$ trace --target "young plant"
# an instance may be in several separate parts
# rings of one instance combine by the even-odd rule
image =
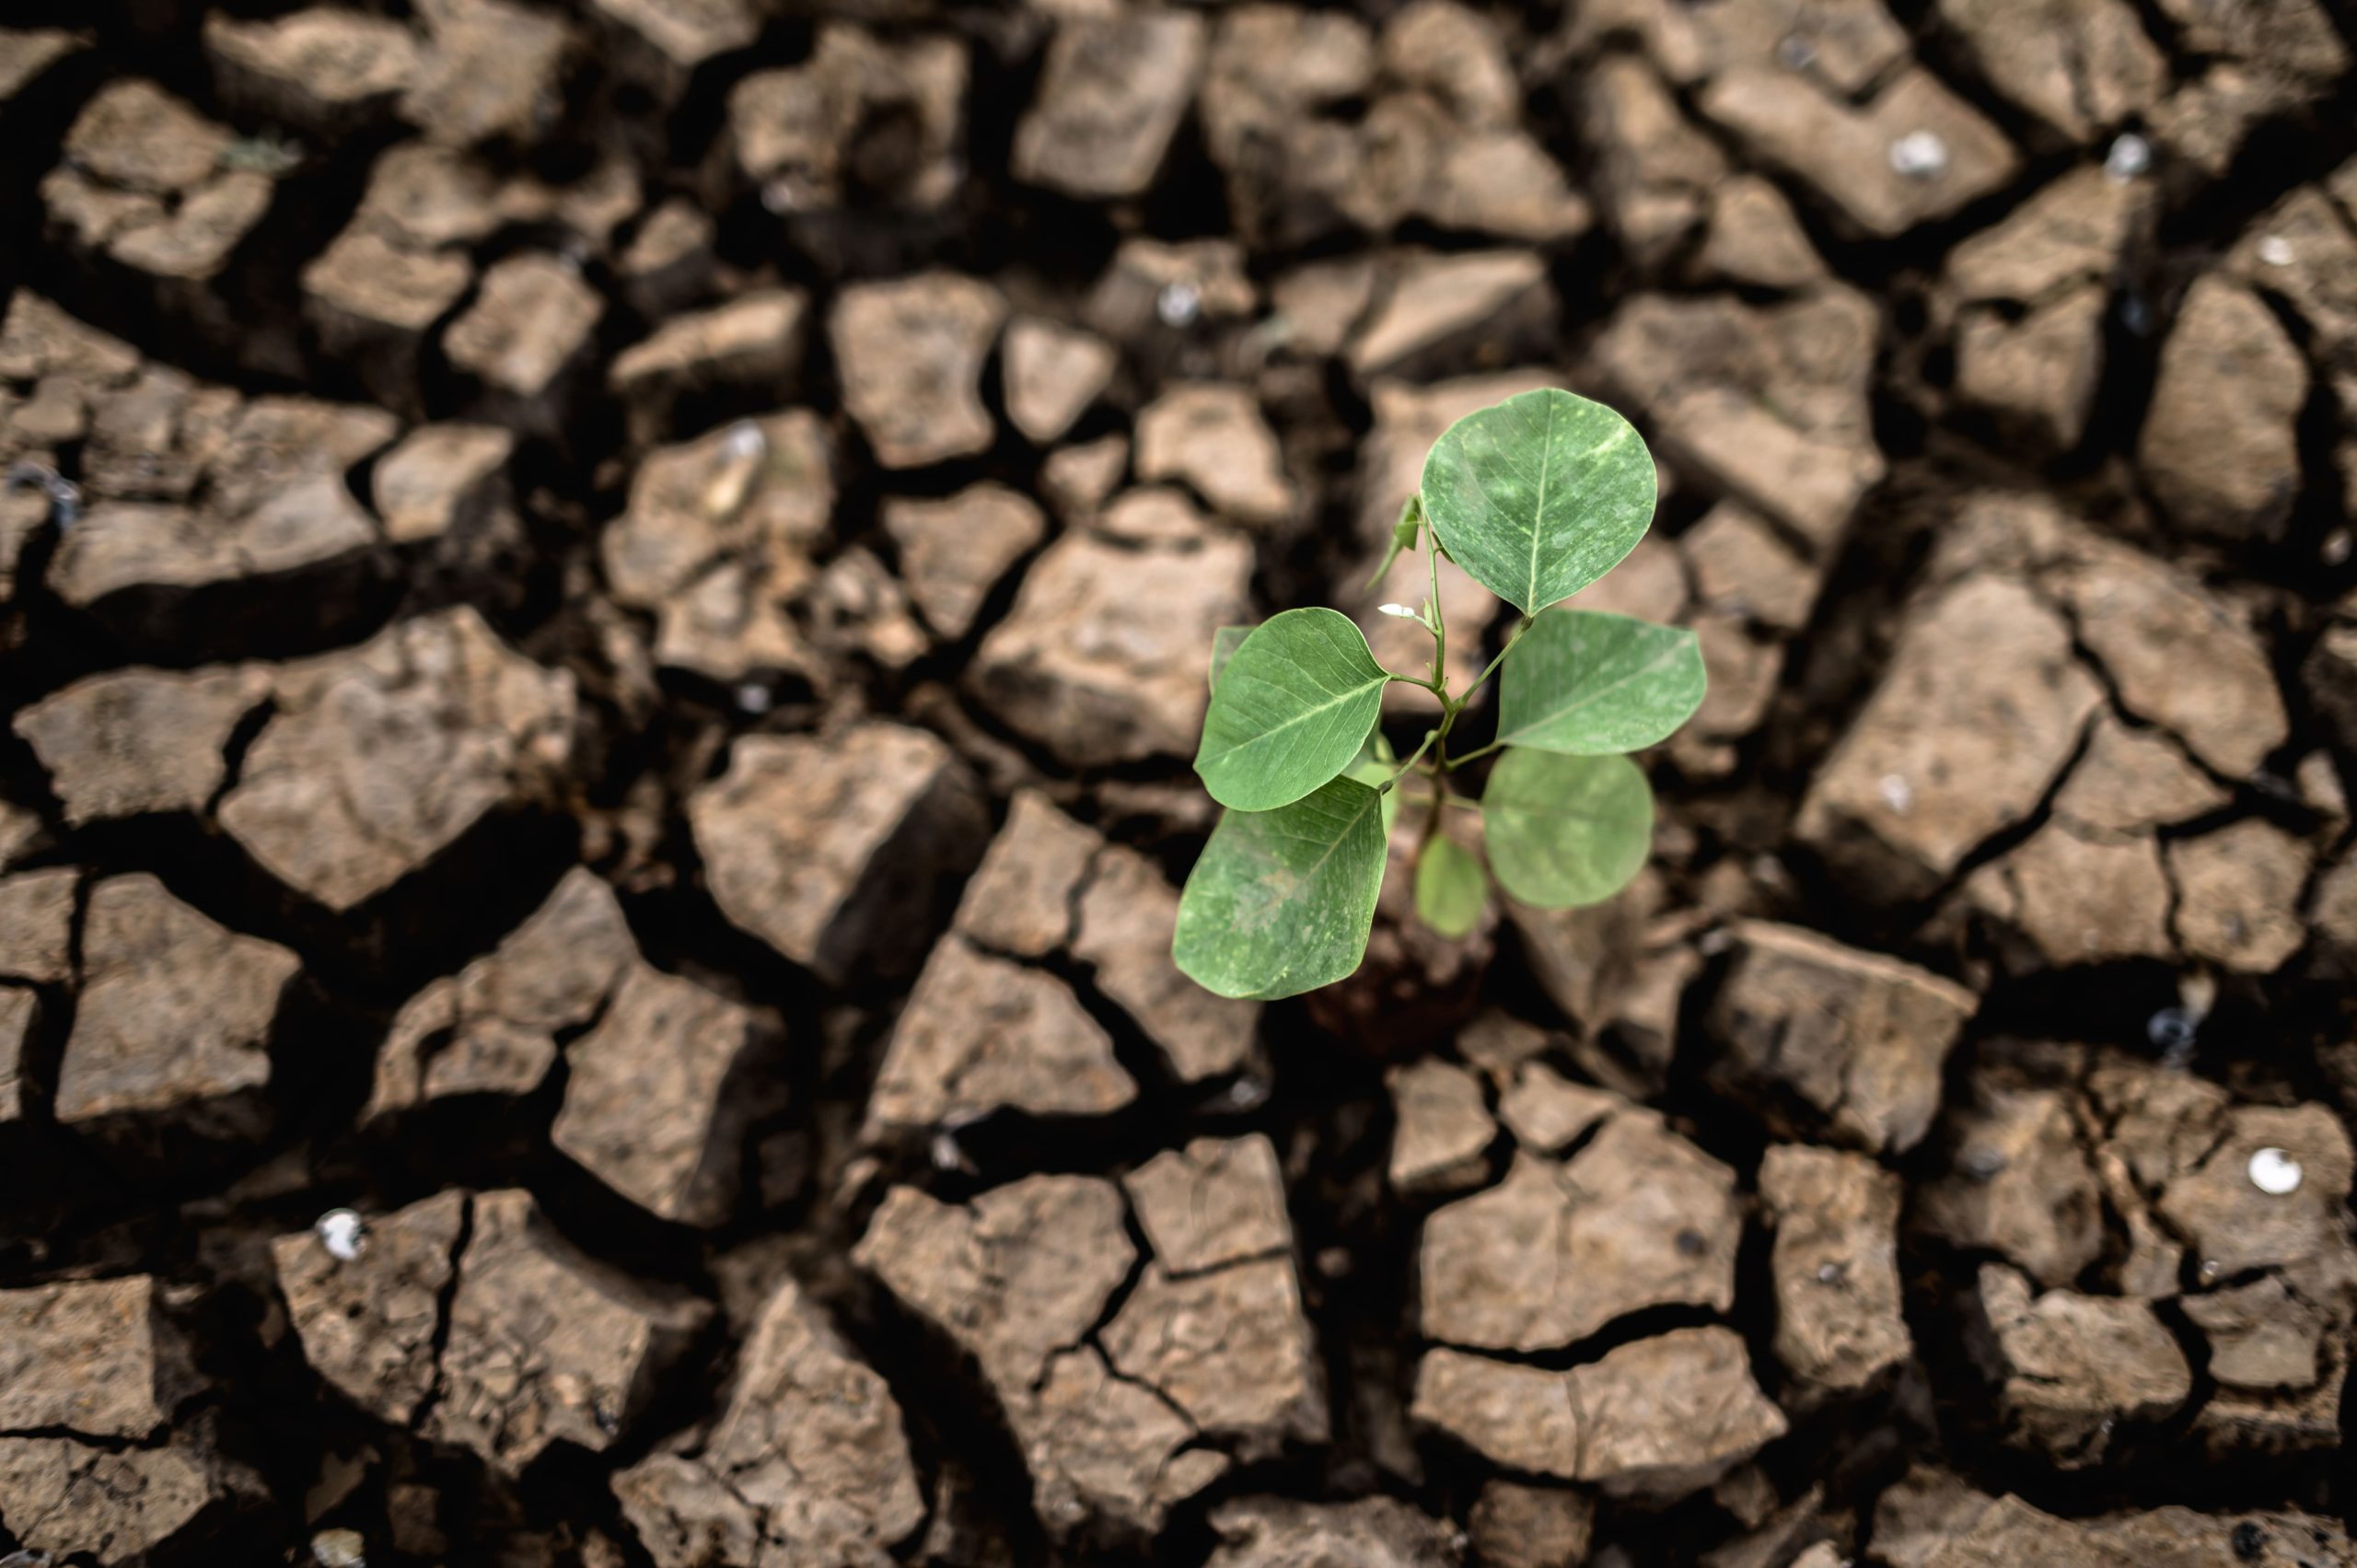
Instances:
[[[1351,618],[1321,607],[1285,611],[1255,628],[1222,628],[1212,649],[1212,694],[1195,767],[1224,812],[1180,899],[1173,954],[1181,970],[1222,996],[1280,999],[1347,978],[1363,959],[1403,796],[1415,807],[1414,904],[1422,920],[1445,935],[1462,936],[1479,921],[1492,877],[1507,896],[1538,908],[1570,908],[1607,900],[1637,875],[1649,851],[1655,807],[1646,776],[1626,754],[1666,739],[1700,707],[1707,678],[1695,634],[1620,615],[1551,607],[1606,575],[1643,539],[1655,508],[1655,469],[1641,437],[1614,410],[1556,389],[1521,394],[1457,422],[1434,445],[1377,578],[1403,551],[1423,549],[1433,592],[1421,608],[1383,607],[1426,628],[1434,645],[1428,674],[1386,670]],[[1463,692],[1449,691],[1437,565],[1443,554],[1522,613],[1497,655]],[[1395,760],[1378,727],[1385,691],[1394,683],[1425,689],[1438,703],[1439,715],[1404,762]],[[1449,739],[1478,690],[1501,670],[1495,739],[1452,754]],[[1465,810],[1481,826],[1488,865],[1442,826],[1447,810]],[[1451,787],[1460,767],[1500,752],[1478,803]]]

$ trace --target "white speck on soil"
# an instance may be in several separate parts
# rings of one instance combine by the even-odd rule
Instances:
[[[1886,775],[1877,785],[1882,797],[1894,812],[1903,815],[1910,811],[1913,801],[1912,788],[1904,777],[1898,774]]]
[[[1903,134],[1889,145],[1888,157],[1891,167],[1897,173],[1910,179],[1928,180],[1938,177],[1947,169],[1951,158],[1947,144],[1936,132],[1918,130]]]
[[[2267,1194],[2279,1196],[2291,1194],[2300,1187],[2304,1174],[2301,1165],[2282,1148],[2268,1147],[2258,1151],[2252,1156],[2247,1169],[2252,1184]]]
[[[2258,257],[2266,264],[2275,267],[2289,266],[2295,259],[2295,251],[2289,239],[2280,235],[2271,235],[2261,238],[2257,249]]]
[[[2124,182],[2138,178],[2148,171],[2152,163],[2152,146],[2145,138],[2133,133],[2124,133],[2114,140],[2106,157],[2104,167],[2106,174],[2114,180]]]
[[[315,1231],[326,1250],[339,1261],[354,1261],[362,1253],[366,1241],[366,1223],[359,1214],[348,1208],[338,1208],[322,1214],[316,1223]]]
[[[739,686],[735,692],[736,704],[743,713],[755,715],[765,714],[773,706],[773,697],[768,689],[757,683],[749,682]]]
[[[1200,293],[1191,285],[1175,282],[1166,285],[1160,292],[1156,303],[1157,315],[1166,325],[1176,328],[1190,325],[1195,320],[1200,309]]]

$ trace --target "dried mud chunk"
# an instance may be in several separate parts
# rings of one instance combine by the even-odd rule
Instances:
[[[608,374],[609,386],[627,404],[634,436],[644,441],[668,432],[675,405],[685,397],[726,389],[782,395],[789,389],[802,362],[808,302],[798,288],[755,289],[705,311],[677,315],[662,321],[652,334],[616,355]]]
[[[1590,74],[1585,97],[1585,125],[1589,140],[1597,145],[1596,185],[1605,218],[1640,266],[1656,265],[1685,240],[1710,213],[1713,189],[1728,173],[1726,157],[1715,142],[1687,122],[1666,87],[1641,58],[1614,53],[1598,62]]]
[[[1596,1505],[1586,1494],[1569,1488],[1532,1486],[1499,1480],[1485,1482],[1468,1519],[1468,1532],[1480,1562],[1500,1568],[1574,1568],[1586,1561],[1594,1529]]]
[[[1008,569],[1039,544],[1047,533],[1046,518],[1029,499],[999,484],[985,482],[936,501],[896,496],[886,500],[881,507],[883,526],[895,541],[908,590],[928,624],[944,639],[963,639]]]
[[[1724,1311],[1733,1301],[1735,1251],[1741,1231],[1731,1169],[1675,1133],[1652,1113],[1633,1110],[1615,1115],[1573,1159],[1560,1165],[1525,1152],[1498,1187],[1438,1210],[1426,1221],[1422,1249],[1422,1325],[1435,1341],[1529,1353],[1573,1344],[1631,1312],[1678,1303]]]
[[[2212,1350],[2208,1371],[2219,1383],[2251,1392],[2309,1388],[2316,1382],[2322,1370],[2319,1340],[2328,1327],[2322,1313],[2292,1294],[2279,1276],[2267,1275],[2246,1285],[2185,1297],[2182,1305],[2187,1317],[2203,1330]]]
[[[935,272],[893,282],[853,285],[840,294],[828,323],[845,407],[865,433],[880,464],[890,469],[913,468],[981,452],[990,447],[996,431],[979,394],[981,371],[1008,308],[1004,298],[986,282],[955,273]]]
[[[2188,761],[2180,749],[2156,732],[2128,726],[2107,713],[2098,714],[2085,750],[2054,801],[2055,813],[2072,822],[2101,832],[2130,833],[2190,819],[2225,807],[2231,796]]]
[[[57,867],[0,877],[0,976],[40,983],[58,983],[69,979],[72,970],[71,949],[76,892],[82,874],[73,867]]]
[[[204,808],[226,779],[226,747],[238,725],[265,699],[271,685],[266,671],[251,665],[182,672],[137,668],[90,676],[18,712],[13,728],[33,748],[63,804],[69,824],[155,812],[192,812]]]
[[[1357,375],[1417,376],[1460,364],[1491,364],[1543,352],[1556,323],[1557,305],[1540,256],[1526,250],[1416,255],[1408,256],[1390,277],[1379,301],[1349,344],[1348,362]]]
[[[218,810],[223,827],[261,864],[287,885],[335,911],[348,910],[423,866],[487,814],[538,794],[569,759],[575,702],[571,676],[537,666],[501,643],[472,609],[463,607],[397,623],[360,648],[281,668],[275,679],[276,710],[249,751],[242,775]]]
[[[1152,183],[1193,95],[1204,51],[1205,23],[1192,13],[1147,9],[1062,19],[1051,41],[1035,99],[1016,128],[1010,166],[1017,179],[1086,200],[1137,196]]]
[[[527,1191],[504,1190],[473,1199],[472,1231],[459,1266],[441,1369],[442,1393],[425,1418],[426,1436],[465,1446],[502,1472],[517,1473],[560,1440],[600,1453],[621,1439],[661,1375],[702,1326],[709,1312],[701,1303],[656,1295],[641,1284],[594,1263],[555,1235]]]
[[[68,603],[87,607],[121,589],[193,588],[326,565],[373,547],[378,529],[347,488],[346,470],[392,440],[398,422],[382,411],[299,398],[263,397],[240,404],[226,389],[168,386],[157,377],[142,384],[157,395],[150,403],[131,393],[102,409],[92,436],[103,461],[152,474],[160,464],[152,447],[180,445],[187,484],[172,484],[161,501],[101,501],[64,535],[49,572],[50,586]]]
[[[1390,1498],[1375,1497],[1346,1504],[1311,1504],[1284,1499],[1254,1497],[1223,1503],[1212,1515],[1211,1524],[1222,1542],[1203,1568],[1451,1568],[1461,1559],[1450,1529],[1405,1504]]]
[[[223,99],[242,111],[324,136],[337,136],[388,113],[418,70],[418,46],[410,29],[399,22],[329,6],[316,6],[272,18],[246,21],[215,13],[204,18],[203,47]]]
[[[2351,1152],[2348,1132],[2324,1106],[2306,1103],[2294,1108],[2239,1107],[2231,1111],[2228,1134],[2197,1167],[2170,1180],[2160,1197],[2161,1214],[2193,1244],[2204,1278],[2227,1279],[2251,1269],[2289,1266],[2328,1258],[2346,1249],[2348,1230],[2342,1206],[2351,1186]],[[2282,1149],[2299,1167],[2299,1183],[2293,1191],[2279,1194],[2261,1191],[2253,1179],[2253,1158],[2265,1149]]]
[[[1097,989],[1120,1007],[1159,1049],[1180,1082],[1194,1083],[1237,1071],[1251,1059],[1261,1006],[1255,1003],[1218,997],[1182,977],[1169,961],[1179,897],[1153,861],[1125,846],[1108,844],[1098,851],[1077,908],[1078,923],[1072,947],[1074,956],[1093,968]]]
[[[2271,973],[2300,949],[2307,935],[2300,916],[2301,896],[2312,864],[2309,851],[2300,841],[2261,820],[2251,818],[2197,838],[2171,840],[2165,847],[2168,868],[2178,892],[2174,923],[2188,951],[2243,972]]]
[[[190,1120],[226,1112],[270,1083],[271,1064],[266,1048],[283,992],[300,968],[296,955],[274,944],[230,932],[176,899],[153,876],[142,873],[107,878],[92,889],[84,921],[81,993],[59,1078],[54,1112],[69,1126],[124,1115],[172,1115]]]
[[[692,982],[641,964],[629,969],[593,1030],[566,1049],[570,1071],[563,1104],[550,1132],[553,1145],[634,1202],[663,1219],[708,1226],[725,1218],[735,1197],[739,1144],[757,1098],[742,1077],[762,1032],[748,1010]]]
[[[1694,263],[1697,273],[1705,280],[1723,280],[1743,286],[1784,291],[1801,290],[1825,279],[1828,268],[1809,241],[1786,197],[1771,181],[1754,175],[1736,174],[1718,182],[1703,243]]]
[[[1868,387],[1875,354],[1876,310],[1864,296],[1840,287],[1788,303],[1753,308],[1727,296],[1684,299],[1643,295],[1617,310],[1595,346],[1596,364],[1655,423],[1666,455],[1759,512],[1799,534],[1821,552],[1836,543],[1864,494],[1883,477],[1886,464],[1873,438]]]
[[[2066,1469],[2100,1461],[2116,1422],[2157,1420],[2177,1408],[2191,1393],[2191,1375],[2175,1340],[2145,1303],[2053,1290],[2033,1297],[2029,1284],[2019,1273],[2001,1264],[1982,1265],[1979,1295],[1994,1341],[1994,1369],[2002,1380],[2001,1400],[2015,1426],[2015,1436]]]
[[[1034,1508],[1053,1535],[1097,1533],[1097,1526],[1147,1538],[1161,1532],[1171,1506],[1201,1491],[1228,1469],[1231,1460],[1213,1450],[1186,1446],[1197,1434],[1168,1401],[1135,1383],[1116,1376],[1097,1350],[1086,1346],[1057,1354],[1034,1396],[1015,1407],[1009,1417],[1034,1480]]]
[[[187,1352],[161,1315],[156,1280],[140,1275],[0,1291],[0,1431],[56,1430],[80,1439],[142,1441],[170,1422],[177,1406],[198,1388]]]
[[[2046,1090],[2007,1088],[1984,1083],[1977,1086],[1973,1104],[1956,1113],[1950,1138],[1956,1151],[1953,1172],[1921,1191],[1917,1213],[1926,1230],[1959,1249],[1991,1249],[2003,1253],[2042,1285],[2062,1285],[2073,1281],[2101,1254],[2103,1244],[2102,1201],[2096,1179],[2079,1144],[2071,1109],[2061,1095]]]
[[[1877,1509],[1873,1544],[1875,1556],[1898,1568],[1998,1568],[2002,1564],[2036,1562],[2063,1568],[2134,1568],[2138,1564],[2183,1564],[2274,1560],[2276,1542],[2288,1542],[2317,1568],[2342,1568],[2352,1560],[2344,1528],[2336,1522],[2293,1514],[2202,1516],[2177,1506],[2075,1521],[2051,1516],[2012,1496],[1993,1500],[1941,1473],[1918,1469],[1886,1493]]]
[[[2077,746],[2084,726],[2100,701],[2100,689],[2073,658],[2070,629],[2026,587],[2003,579],[1980,576],[1941,593],[1910,621],[1880,686],[1811,784],[1795,823],[1795,834],[1834,865],[1854,887],[1885,901],[1899,902],[1930,894],[1980,842],[2031,814]]]
[[[2150,183],[2116,180],[2096,166],[2083,166],[2049,182],[1999,222],[1956,244],[1946,261],[1943,277],[1965,300],[2035,303],[2074,283],[2107,281],[2119,269],[2131,238],[2145,226],[2155,201]]]
[[[698,203],[676,196],[656,207],[640,225],[614,266],[624,300],[643,318],[658,320],[682,309],[707,292],[713,271],[716,223]]]
[[[976,654],[971,679],[979,693],[1007,724],[1075,766],[1091,767],[1192,752],[1206,701],[1203,657],[1216,628],[1247,619],[1253,550],[1243,538],[1213,539],[1196,548],[1132,550],[1084,535],[1068,534],[1052,545],[1028,572],[1011,614],[990,633]]]
[[[1580,1476],[1616,1494],[1674,1496],[1707,1484],[1786,1431],[1784,1417],[1754,1383],[1742,1340],[1730,1330],[1714,1327],[1681,1330],[1630,1344],[1566,1374],[1583,1424]]]
[[[1237,1139],[1197,1138],[1181,1149],[1167,1150],[1122,1179],[1160,1268],[1175,1278],[1236,1263],[1290,1252],[1292,1236],[1281,1171],[1274,1148],[1264,1134]]]
[[[1962,402],[1991,413],[2002,425],[2027,436],[2046,451],[2074,449],[2085,432],[2102,374],[2106,290],[2090,285],[2033,308],[2016,320],[1994,311],[1975,311],[1966,318],[1957,333],[1956,389]]]
[[[1795,552],[1766,520],[1736,502],[1721,501],[1678,540],[1693,577],[1696,597],[1702,605],[1730,615],[1738,615],[1780,633],[1799,633],[1806,628],[1823,584],[1826,568]]]
[[[22,1119],[26,1109],[23,1079],[23,1056],[26,1040],[30,1034],[40,1007],[32,991],[22,987],[0,983],[0,1128]]]
[[[1901,1190],[1898,1179],[1864,1156],[1782,1144],[1769,1150],[1760,1168],[1759,1188],[1775,1234],[1771,1264],[1777,1301],[1776,1354],[1798,1383],[1819,1393],[1848,1394],[1867,1388],[1911,1354],[1911,1339],[1902,1313],[1897,1241]]]
[[[2232,539],[2270,538],[2281,532],[2301,484],[2297,424],[2310,385],[2306,362],[2270,310],[2251,292],[2214,274],[2196,281],[2161,352],[2152,401],[2138,444],[2139,463],[2160,504],[2175,521],[2189,530]]]
[[[1979,909],[2021,931],[2047,964],[2059,968],[2141,957],[2168,958],[2175,949],[2166,923],[2173,896],[2159,846],[2148,834],[2119,835],[2089,830],[2058,816],[2003,859],[1975,870],[1965,885],[1965,896]]]
[[[962,153],[969,65],[964,44],[954,37],[919,36],[901,43],[883,42],[854,26],[822,24],[808,61],[794,67],[755,73],[740,82],[728,97],[730,135],[738,169],[760,187],[763,205],[788,217],[848,205],[922,212],[944,205],[966,179]]]
[[[279,1237],[271,1249],[276,1278],[307,1360],[315,1371],[361,1409],[395,1426],[409,1424],[437,1384],[435,1337],[471,1202],[466,1193],[451,1190],[367,1223],[358,1256],[345,1260],[330,1252],[314,1229]]]
[[[595,874],[578,866],[568,872],[540,908],[493,951],[455,976],[434,981],[401,1008],[378,1054],[374,1088],[365,1118],[371,1119],[448,1097],[471,1094],[526,1095],[541,1083],[558,1055],[558,1036],[590,1024],[638,955],[613,892]]]
[[[1134,1101],[1138,1086],[1115,1058],[1110,1040],[1061,981],[1046,971],[981,953],[954,933],[935,947],[895,1028],[867,1108],[871,1132],[925,1128],[1009,1109],[1040,1116],[1102,1116]]]
[[[372,476],[372,498],[389,542],[413,545],[484,528],[507,498],[506,469],[517,442],[512,433],[492,425],[452,423],[429,424],[416,428],[377,463]]]
[[[939,882],[962,873],[979,854],[988,827],[971,773],[938,738],[904,726],[870,721],[827,741],[809,737],[748,736],[734,744],[726,774],[695,792],[687,809],[713,896],[728,920],[834,984],[853,971],[905,972],[932,933],[930,914]]]
[[[1582,1426],[1572,1388],[1564,1374],[1443,1348],[1432,1349],[1419,1364],[1411,1413],[1414,1420],[1443,1432],[1496,1463],[1520,1471],[1572,1479],[1579,1474]]]
[[[1434,1058],[1387,1070],[1385,1080],[1393,1104],[1395,1126],[1387,1175],[1393,1190],[1405,1193],[1457,1191],[1479,1183],[1488,1172],[1484,1156],[1498,1130],[1488,1109],[1479,1078],[1465,1068]]]
[[[1035,317],[1022,316],[1007,328],[1003,354],[1004,397],[1009,418],[1028,439],[1040,446],[1060,438],[1105,389],[1118,364],[1118,350],[1096,334]]]
[[[565,374],[586,357],[604,303],[574,266],[553,254],[526,253],[500,261],[485,272],[475,302],[453,322],[444,337],[444,350],[454,366],[473,375],[528,419],[553,417],[554,411],[547,401]]]
[[[1025,787],[1015,794],[1004,826],[993,840],[958,905],[954,927],[981,948],[1032,958],[1044,958],[1068,945],[1075,927],[1074,900],[1103,841],[1093,831],[1062,814],[1041,792]]]
[[[2285,301],[2310,330],[2312,355],[2323,366],[2339,366],[2345,375],[2357,342],[2357,232],[2351,232],[2357,203],[2337,206],[2324,190],[2305,185],[2291,192],[2246,230],[2229,258],[2228,269],[2260,293]]]
[[[2259,0],[2251,4],[2235,4],[2223,0],[2159,0],[2159,8],[2178,29],[2181,45],[2200,53],[2224,54],[2261,64],[2274,71],[2324,82],[2349,69],[2349,49],[2337,33],[2326,9],[2311,0]]]
[[[562,111],[560,79],[572,32],[565,20],[536,7],[496,0],[420,0],[415,11],[425,29],[427,46],[414,84],[401,103],[401,114],[430,140],[454,147],[503,139],[527,145],[537,141]]]
[[[9,103],[58,63],[91,46],[91,35],[59,28],[0,29],[0,107]]]
[[[69,1437],[0,1437],[0,1520],[36,1563],[50,1555],[89,1553],[103,1568],[146,1563],[150,1554],[193,1537],[203,1515],[228,1495],[227,1483],[215,1458],[189,1440],[176,1440],[162,1447],[113,1449],[87,1445]]]
[[[2119,0],[2077,0],[2066,6],[2043,6],[2035,0],[1941,0],[1937,9],[1942,23],[1961,39],[1972,64],[2000,93],[2073,142],[2084,145],[2129,118],[2151,110],[2169,85],[2167,60],[2145,32],[2134,7]]]
[[[461,253],[413,250],[355,222],[303,268],[299,279],[308,315],[328,352],[354,360],[370,385],[406,401],[414,401],[417,361],[429,329],[456,308],[475,278],[474,263]]]
[[[1503,1073],[1493,1064],[1489,1069],[1492,1075],[1507,1079],[1499,1098],[1499,1116],[1520,1145],[1539,1153],[1556,1154],[1579,1139],[1588,1129],[1626,1104],[1620,1095],[1566,1080],[1542,1062],[1524,1061]]]
[[[1140,412],[1137,423],[1137,470],[1140,480],[1178,480],[1187,484],[1219,512],[1251,526],[1268,528],[1287,520],[1299,505],[1299,494],[1285,474],[1279,445],[1251,392],[1244,387],[1216,383],[1189,383],[1173,387]]]
[[[619,69],[654,92],[659,103],[675,103],[697,68],[716,56],[751,44],[760,32],[756,11],[740,0],[695,0],[692,4],[657,3],[654,0],[593,0],[592,10],[618,40]]]
[[[1740,65],[1719,75],[1701,91],[1697,106],[1752,156],[1808,187],[1850,226],[1875,238],[1894,238],[1922,223],[1943,218],[2003,185],[2018,169],[2018,156],[1997,129],[1925,69],[1904,68],[1863,106],[1852,109],[1785,70],[1765,65]],[[1938,154],[1906,170],[1893,145],[1915,136],[1935,139]]]
[[[1288,1442],[1318,1443],[1327,1435],[1327,1414],[1312,1335],[1289,1256],[1233,1264],[1182,1279],[1173,1279],[1151,1261],[1101,1339],[1111,1365],[1121,1374],[1155,1389],[1205,1434],[1232,1440],[1239,1456],[1248,1459],[1274,1455]]]
[[[273,197],[273,179],[236,164],[233,134],[148,80],[127,78],[110,83],[90,100],[65,136],[65,161],[41,182],[52,225],[82,248],[104,252],[126,267],[157,280],[203,284],[221,272],[237,246],[262,217]]]
[[[855,1357],[792,1283],[782,1285],[764,1307],[749,1343],[725,1412],[709,1443],[691,1459],[659,1454],[618,1474],[613,1488],[658,1568],[699,1568],[717,1544],[726,1562],[807,1564],[812,1568],[865,1568],[889,1561],[889,1549],[915,1530],[925,1513],[897,1405],[882,1377]]]
[[[1939,1106],[1942,1070],[1948,1051],[1978,1004],[1970,993],[1923,970],[1887,957],[1852,949],[1800,928],[1747,921],[1735,929],[1736,957],[1711,1009],[1708,1027],[1728,1050],[1713,1072],[1721,1082],[1754,1092],[1774,1086],[1806,1107],[1797,1119],[1872,1151],[1901,1153],[1920,1143]]]

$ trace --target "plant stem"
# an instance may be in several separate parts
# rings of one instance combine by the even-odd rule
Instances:
[[[1518,641],[1535,623],[1536,617],[1526,615],[1519,621],[1495,656],[1469,688],[1465,695],[1467,700],[1484,684],[1499,668]]]
[[[1446,765],[1452,770],[1499,749],[1504,743],[1500,740],[1494,740],[1472,751],[1464,753],[1449,761]]]
[[[1447,703],[1446,659],[1446,634],[1437,580],[1437,549],[1436,537],[1427,519],[1422,529],[1427,556],[1430,596],[1431,625],[1435,644],[1433,667],[1433,690]]]
[[[1399,780],[1413,771],[1426,749],[1433,746],[1440,732],[1436,729],[1428,730],[1418,747],[1399,767],[1397,772],[1379,788],[1378,792],[1388,790],[1398,784]]]

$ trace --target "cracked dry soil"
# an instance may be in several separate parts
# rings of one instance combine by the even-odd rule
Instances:
[[[646,1568],[1467,1568],[2357,1564],[2343,1434],[2357,1303],[2350,1116],[2357,1110],[2357,64],[2350,0],[1560,0],[1535,5],[699,0],[152,0],[96,7],[26,0],[0,33],[0,1562]],[[1364,970],[1334,991],[1267,1007],[1209,997],[1168,963],[1178,886],[1211,824],[1189,773],[1213,629],[1308,601],[1341,604],[1396,666],[1422,652],[1376,604],[1422,596],[1421,562],[1365,584],[1431,439],[1463,412],[1542,383],[1611,398],[1654,442],[1666,496],[1653,537],[1585,602],[1693,626],[1713,671],[1709,704],[1649,765],[1664,810],[1651,867],[1601,909],[1496,912],[1457,945],[1411,925],[1397,867]],[[1496,603],[1444,566],[1457,680],[1496,645]]]

